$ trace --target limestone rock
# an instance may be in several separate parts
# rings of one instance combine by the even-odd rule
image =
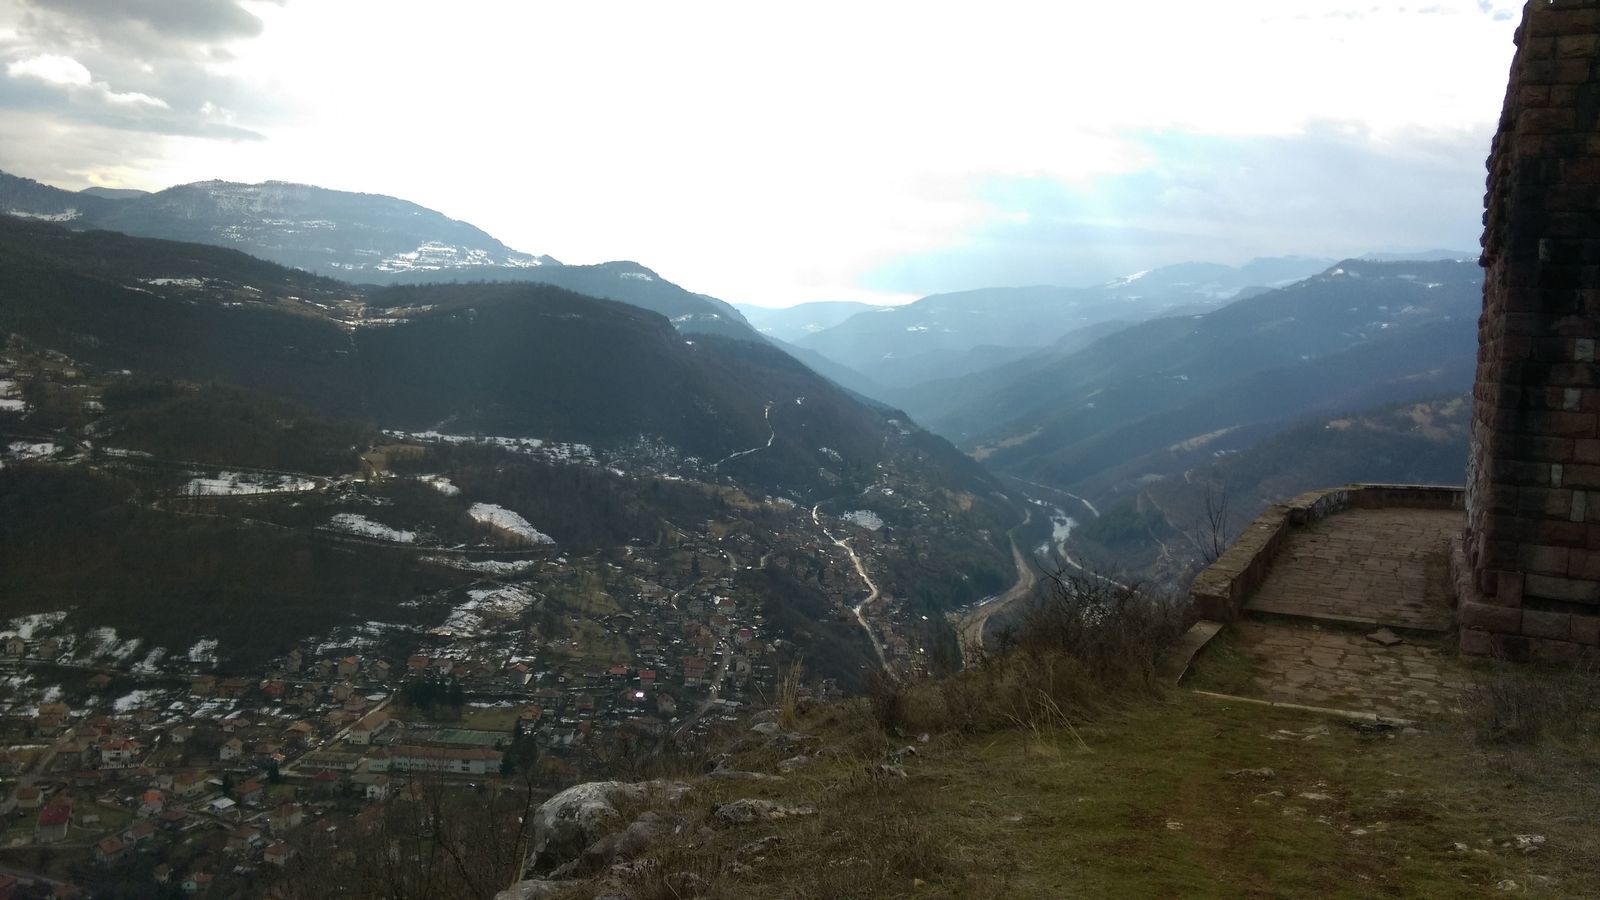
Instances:
[[[759,821],[769,821],[793,817],[814,815],[816,811],[814,807],[800,806],[789,806],[766,800],[745,798],[714,807],[713,818],[718,822],[725,825],[740,825],[749,824]]]
[[[552,882],[541,880],[530,880],[520,882],[503,891],[496,894],[493,900],[544,900],[560,896],[563,886]]]
[[[691,789],[685,783],[656,781],[636,783],[609,781],[579,784],[562,791],[542,804],[534,813],[528,869],[532,871],[549,871],[577,859],[583,851],[613,828],[619,815],[616,805],[658,799],[671,803],[680,799]]]

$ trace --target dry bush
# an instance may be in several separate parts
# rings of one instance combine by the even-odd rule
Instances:
[[[1119,700],[1137,694],[1154,694],[1160,687],[1155,673],[1158,657],[1190,626],[1193,617],[1186,605],[1098,575],[1056,573],[1045,596],[1026,611],[1017,625],[1001,632],[991,649],[975,655],[967,671],[941,681],[910,684],[877,680],[868,687],[875,722],[887,732],[946,731],[969,733],[1015,726],[1037,733],[1074,732],[1074,723]]]
[[[1467,686],[1462,699],[1465,721],[1480,743],[1534,746],[1549,741],[1567,743],[1600,737],[1600,673],[1592,664],[1569,667],[1546,667],[1500,662],[1480,672]]]

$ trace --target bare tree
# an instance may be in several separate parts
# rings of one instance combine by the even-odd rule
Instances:
[[[1204,564],[1209,565],[1221,557],[1230,544],[1231,528],[1230,492],[1225,484],[1220,486],[1209,480],[1205,485],[1204,500],[1204,521],[1197,526],[1191,538],[1200,552]]]

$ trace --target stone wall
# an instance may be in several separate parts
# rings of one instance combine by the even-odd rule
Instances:
[[[1533,0],[1525,8],[1500,125],[1491,150],[1481,263],[1486,271],[1467,490],[1468,522],[1462,548],[1459,621],[1463,652],[1558,658],[1575,657],[1582,645],[1600,645],[1600,371],[1595,364],[1595,345],[1600,336],[1600,128],[1600,0]]]
[[[1462,509],[1464,501],[1462,489],[1451,487],[1385,484],[1352,484],[1347,486],[1304,493],[1286,502],[1270,506],[1233,541],[1222,556],[1195,577],[1190,589],[1190,598],[1203,619],[1224,622],[1236,619],[1246,599],[1260,586],[1272,562],[1286,542],[1292,528],[1302,526],[1347,509],[1405,508]]]

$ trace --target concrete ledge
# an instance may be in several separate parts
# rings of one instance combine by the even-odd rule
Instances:
[[[1389,484],[1351,484],[1340,487],[1308,492],[1283,503],[1268,507],[1227,549],[1222,556],[1199,574],[1191,584],[1190,598],[1203,618],[1227,623],[1237,619],[1247,597],[1260,586],[1274,558],[1280,553],[1291,527],[1302,526],[1350,508],[1372,509],[1403,508],[1465,510],[1465,491],[1464,487]]]

